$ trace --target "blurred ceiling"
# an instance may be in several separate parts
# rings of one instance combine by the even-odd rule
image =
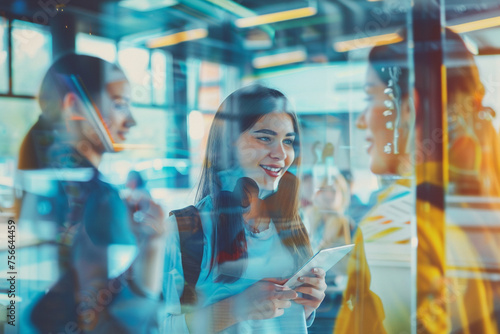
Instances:
[[[91,33],[120,41],[127,41],[139,45],[146,45],[152,38],[195,29],[207,29],[208,37],[164,47],[170,52],[182,56],[187,54],[219,62],[241,62],[243,58],[290,50],[304,50],[309,62],[320,62],[343,59],[346,53],[340,48],[334,48],[335,43],[393,33],[407,21],[408,6],[402,5],[410,1],[391,0],[383,1],[348,0],[143,0],[1,0],[0,11],[4,15],[54,26],[54,22],[74,25],[75,32]],[[494,18],[493,27],[467,32],[471,44],[475,44],[480,54],[500,53],[500,18],[500,2],[496,0],[447,0],[445,8],[448,25],[454,25]],[[315,15],[252,27],[237,27],[236,20],[246,17],[314,7]],[[465,29],[478,29],[473,26]]]

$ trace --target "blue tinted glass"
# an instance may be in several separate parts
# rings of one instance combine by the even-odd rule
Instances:
[[[36,95],[44,75],[52,60],[52,38],[49,32],[48,28],[38,25],[22,21],[13,21],[12,34],[12,40],[13,46],[12,51],[13,57],[12,61],[13,71],[13,94],[20,95]]]

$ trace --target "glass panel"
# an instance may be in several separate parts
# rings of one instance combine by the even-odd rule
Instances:
[[[1,212],[9,212],[13,210],[14,200],[14,186],[15,174],[17,167],[17,156],[25,135],[29,129],[36,121],[40,113],[40,109],[36,100],[26,99],[0,98],[0,116],[2,120],[0,123],[0,208]]]
[[[448,125],[447,150],[449,183],[446,194],[445,212],[446,216],[445,249],[446,278],[440,285],[449,297],[442,300],[448,309],[449,332],[470,332],[497,333],[499,329],[500,295],[500,247],[500,172],[498,160],[500,152],[498,132],[499,120],[497,113],[500,107],[498,77],[500,66],[500,55],[498,41],[492,38],[500,33],[498,23],[499,11],[498,4],[483,1],[480,8],[475,8],[471,2],[468,6],[461,6],[451,2],[446,6],[446,30],[444,64],[446,68],[447,90],[447,104],[446,113]]]
[[[100,170],[116,185],[122,185],[126,182],[127,175],[130,169],[137,169],[137,167],[146,174],[148,174],[148,168],[154,169],[156,166],[153,162],[164,154],[166,150],[166,138],[165,134],[167,126],[167,120],[165,111],[159,109],[134,107],[132,112],[137,125],[131,129],[124,144],[128,149],[116,154],[106,154],[100,166]],[[148,181],[149,188],[158,188],[164,186],[160,177],[156,176]]]
[[[153,51],[151,58],[151,67],[153,86],[153,104],[162,106],[166,104],[167,100],[167,63],[168,57],[164,52],[158,51]]]
[[[275,59],[269,57],[270,53],[257,57],[259,64],[264,61],[278,64],[265,69],[264,74],[253,74],[263,83],[284,92],[290,99],[298,112],[302,127],[302,171],[301,212],[308,231],[313,251],[353,243],[355,247],[352,253],[327,273],[326,280],[328,287],[324,303],[317,309],[315,322],[311,328],[312,332],[329,333],[334,329],[336,333],[411,333],[415,307],[415,242],[416,236],[414,172],[412,144],[415,112],[410,106],[412,102],[410,75],[412,71],[411,34],[397,33],[406,26],[409,3],[402,3],[397,10],[389,4],[367,3],[368,11],[381,20],[391,14],[393,21],[382,28],[377,20],[362,20],[353,25],[355,33],[334,40],[333,47],[347,60],[324,63],[320,56],[317,64],[284,66],[280,63],[296,62],[299,55],[287,49],[281,53],[274,51]]]
[[[116,61],[116,44],[113,40],[105,38],[98,36],[91,35],[84,33],[78,33],[76,36],[76,53],[99,57],[113,63]]]
[[[131,83],[132,95],[132,101],[139,104],[151,104],[151,90],[152,92],[151,84],[150,61],[150,52],[145,49],[130,47],[120,46],[118,54],[118,62],[125,72]]]
[[[336,333],[363,332],[411,333],[415,331],[414,322],[416,304],[415,278],[416,226],[415,214],[414,153],[411,145],[414,141],[415,113],[413,102],[411,77],[413,73],[412,44],[412,34],[406,30],[410,27],[408,20],[411,8],[408,2],[402,1],[397,8],[394,2],[371,8],[372,19],[358,25],[364,30],[358,30],[356,35],[348,39],[334,43],[334,47],[338,52],[347,49],[348,61],[343,75],[335,76],[334,90],[340,98],[345,91],[345,107],[349,110],[350,134],[350,168],[342,174],[349,185],[352,194],[347,208],[352,224],[355,248],[350,260],[358,260],[347,265],[347,278],[342,305],[335,324]],[[366,315],[375,319],[370,325],[362,320]],[[398,23],[388,24],[387,17],[394,19]],[[356,327],[355,322],[361,322],[361,327]],[[341,330],[346,324],[350,330]]]
[[[48,28],[46,27],[22,21],[14,20],[12,26],[12,53],[13,57],[12,61],[13,73],[13,94],[20,95],[36,95],[44,75],[49,66],[52,59],[52,39]]]
[[[8,21],[4,18],[0,16],[0,74],[1,72],[0,79],[0,93],[7,93],[9,89],[9,70],[8,65],[9,67],[8,48]]]
[[[102,57],[99,66],[75,67],[102,114],[95,114],[76,84],[63,75],[53,78],[55,86],[41,99],[47,106],[35,130],[44,133],[33,147],[49,164],[16,174],[16,164],[25,158],[19,143],[40,112],[34,99],[1,99],[0,146],[0,220],[19,213],[20,248],[26,249],[20,268],[19,311],[22,332],[61,332],[67,323],[81,331],[136,332],[139,323],[143,332],[191,333],[200,332],[286,334],[326,333],[341,334],[500,333],[500,119],[496,113],[500,108],[500,6],[498,0],[418,1],[281,0],[277,1],[147,1],[135,1],[119,2],[74,1],[69,11],[61,4],[56,7],[57,21],[70,11],[76,31],[97,31],[104,37],[76,34],[76,52]],[[50,60],[51,37],[45,27],[14,21],[12,61],[14,93],[34,95]],[[321,250],[353,245],[351,252],[340,259],[329,255],[322,270],[308,272],[303,281],[310,286],[293,286],[295,293],[283,287],[297,270]],[[121,65],[131,85],[111,80],[100,83],[99,69],[105,60]],[[8,18],[25,16],[23,1],[18,1],[4,15]],[[70,306],[55,319],[39,309],[66,308],[67,304],[56,302],[63,295]],[[0,44],[0,70],[8,71],[5,44]],[[95,309],[79,314],[82,306],[101,310],[107,316],[91,318]],[[12,187],[19,185],[19,205],[15,206]],[[5,77],[0,77],[0,93],[9,87]],[[125,278],[129,284],[119,291],[114,286]],[[52,6],[47,0],[40,8],[46,12]],[[72,46],[73,40],[56,41]]]
[[[225,97],[231,93],[240,85],[239,70],[232,66],[205,61],[190,60],[187,64],[189,69],[188,84],[190,88],[188,101],[192,108],[188,115],[188,124],[189,146],[191,165],[190,180],[191,184],[196,185],[199,181],[199,176],[202,170],[203,163],[206,156],[207,142],[210,129],[216,112]]]

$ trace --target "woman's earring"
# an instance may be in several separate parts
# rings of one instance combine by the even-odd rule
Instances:
[[[387,143],[384,147],[384,153],[389,154],[393,153],[392,152],[392,145],[391,143]]]
[[[389,96],[389,98],[393,99],[395,98],[393,94],[393,89],[391,88],[386,88],[384,91],[385,94]]]
[[[395,97],[394,97],[392,88],[389,87],[384,90],[384,94],[388,95],[389,99],[388,100],[384,100],[384,105],[387,109],[383,112],[383,116],[387,117],[392,115],[395,107],[394,102]],[[383,71],[385,71],[385,70],[383,67]]]
[[[394,131],[393,138],[393,142],[388,144],[384,146],[384,152],[388,154],[394,153],[395,154],[399,154],[398,146],[399,132],[400,120],[401,122],[400,97],[401,93],[398,84],[399,77],[401,73],[401,69],[397,67],[390,67],[386,70],[388,70],[390,78],[388,81],[388,87],[384,91],[388,98],[387,100],[384,100],[384,105],[387,109],[383,112],[383,116],[386,117],[392,116],[395,112],[395,117],[394,121],[386,121],[386,128],[389,130]],[[385,68],[381,71],[385,72]]]

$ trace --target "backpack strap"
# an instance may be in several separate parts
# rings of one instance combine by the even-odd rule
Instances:
[[[177,223],[179,234],[181,256],[184,275],[184,289],[180,301],[183,308],[186,306],[193,307],[197,302],[197,298],[195,289],[201,270],[201,264],[203,256],[204,242],[204,234],[198,209],[192,205],[182,209],[172,211],[169,215],[175,215]]]

